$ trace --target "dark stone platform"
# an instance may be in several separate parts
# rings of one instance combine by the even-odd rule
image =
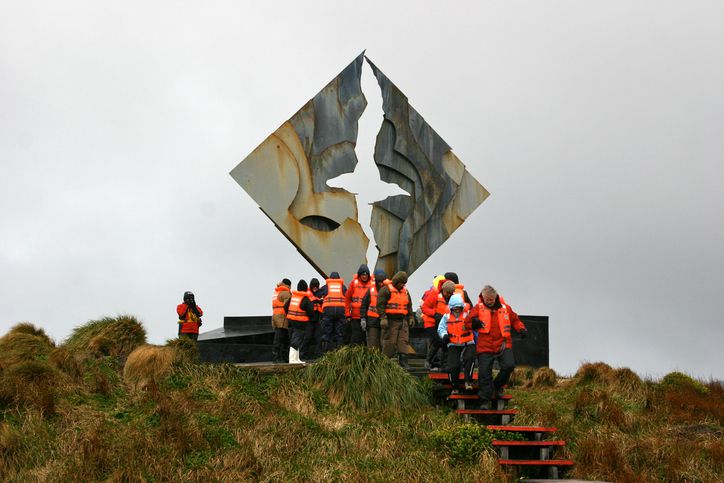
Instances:
[[[271,349],[274,335],[271,323],[271,315],[265,316],[229,316],[224,318],[224,327],[200,334],[198,344],[201,361],[208,362],[255,363],[272,361]],[[517,365],[536,367],[549,366],[549,347],[548,316],[519,316],[528,329],[528,338],[520,339],[517,333],[513,332],[513,348]],[[423,356],[426,352],[427,338],[422,327],[415,327],[410,330],[410,344],[417,353]]]

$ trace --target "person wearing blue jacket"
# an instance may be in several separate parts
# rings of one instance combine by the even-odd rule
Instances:
[[[466,325],[465,320],[467,316],[463,299],[460,294],[455,294],[450,297],[448,304],[449,311],[444,314],[438,326],[438,334],[448,349],[448,368],[449,378],[452,388],[451,394],[459,394],[461,388],[459,376],[462,362],[464,377],[464,390],[472,390],[472,375],[475,356],[475,341],[470,327]]]

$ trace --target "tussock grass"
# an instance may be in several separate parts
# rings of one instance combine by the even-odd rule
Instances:
[[[128,357],[124,366],[123,375],[125,382],[138,389],[142,389],[147,387],[151,384],[156,384],[169,374],[176,358],[176,349],[172,347],[149,345],[144,345],[135,349]]]
[[[348,346],[327,354],[318,362],[309,367],[305,374],[308,381],[325,392],[332,405],[347,407],[363,412],[376,411],[385,411],[396,412],[400,410],[416,408],[430,402],[418,381],[379,351],[371,350],[364,346]]]
[[[578,383],[583,384],[594,382],[597,383],[604,383],[611,382],[614,378],[614,369],[606,363],[601,362],[589,363],[591,362],[586,362],[579,368],[574,377],[574,378]]]
[[[43,414],[50,415],[55,412],[55,401],[56,373],[48,363],[30,360],[15,364],[6,368],[0,378],[0,406],[14,406],[20,408],[28,406],[36,408]]]
[[[134,316],[126,315],[121,315],[116,317],[106,317],[96,320],[92,320],[74,329],[71,335],[65,342],[65,346],[72,352],[85,352],[99,356],[112,356],[124,359],[137,347],[146,343],[146,335],[144,327]]]
[[[555,386],[557,382],[557,376],[556,372],[552,369],[547,367],[542,367],[536,370],[530,382],[529,386],[534,388],[551,387]]]
[[[38,329],[28,323],[22,323],[15,326],[6,334],[0,338],[0,367],[5,368],[17,363],[34,360],[45,360],[55,345],[42,329]]]

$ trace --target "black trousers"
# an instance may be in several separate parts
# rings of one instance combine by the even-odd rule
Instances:
[[[343,307],[340,313],[329,312],[323,313],[321,321],[322,329],[322,339],[323,343],[326,343],[326,350],[334,349],[343,345],[344,343],[344,336],[347,324],[345,315]]]
[[[428,351],[426,359],[428,363],[432,365],[435,358],[439,350],[444,348],[445,346],[442,340],[439,336],[436,327],[424,328],[425,333],[428,335],[429,341]],[[440,365],[442,365],[444,360],[443,357],[446,356],[443,349],[443,353],[440,358]]]
[[[361,327],[360,318],[352,318],[349,325],[350,337],[350,345],[366,345],[366,336],[365,331],[363,331]]]
[[[318,321],[309,321],[306,325],[303,341],[300,350],[300,357],[305,360],[316,358],[317,352],[316,335],[318,331]]]
[[[289,344],[289,336],[288,329],[284,328],[276,328],[274,334],[274,339],[272,349],[273,362],[288,362]]]
[[[512,349],[506,348],[501,352],[496,354],[488,353],[482,353],[478,354],[478,366],[479,394],[482,400],[487,400],[493,399],[494,391],[501,389],[508,381],[515,367],[514,353]],[[497,358],[500,370],[493,381],[492,374],[493,363]]]
[[[472,383],[472,372],[475,355],[475,345],[471,345],[461,346],[448,345],[448,368],[449,380],[454,389],[459,389],[461,386],[459,375],[461,367],[461,358],[462,360],[462,365],[465,382]]]

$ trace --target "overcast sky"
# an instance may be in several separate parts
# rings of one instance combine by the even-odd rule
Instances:
[[[221,327],[223,316],[268,314],[273,286],[283,277],[308,279],[317,275],[227,173],[363,50],[408,97],[410,101],[492,195],[412,277],[408,286],[418,298],[438,273],[454,270],[473,295],[487,282],[497,287],[519,314],[550,315],[551,366],[561,373],[572,374],[582,361],[602,361],[656,377],[677,369],[699,377],[723,379],[724,209],[724,1],[388,2],[202,2],[0,1],[0,334],[19,321],[35,322],[60,342],[74,326],[102,316],[129,312],[144,321],[151,342],[161,343],[177,333],[175,307],[185,290],[192,290],[206,313],[203,330]],[[369,105],[360,122],[359,170],[336,181],[358,193],[363,226],[368,224],[367,203],[399,191],[379,181],[371,151],[382,116],[380,94],[366,65],[362,83]]]

